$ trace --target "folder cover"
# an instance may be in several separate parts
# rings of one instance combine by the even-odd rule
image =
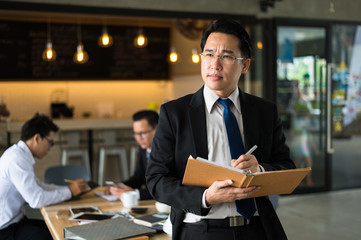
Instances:
[[[127,219],[119,217],[120,218],[111,219],[87,224],[64,228],[64,238],[76,239],[97,240],[106,240],[123,239],[138,236],[144,235],[148,235],[157,232],[150,228],[136,224]]]
[[[220,181],[230,179],[234,182],[231,186],[238,187],[260,186],[262,188],[259,191],[249,196],[249,198],[279,194],[291,194],[309,172],[310,172],[311,168],[304,168],[261,172],[250,174],[242,170],[226,166],[220,165],[214,162],[199,158],[195,159],[190,157],[188,161],[183,179],[183,185],[188,185],[208,187],[215,181]]]

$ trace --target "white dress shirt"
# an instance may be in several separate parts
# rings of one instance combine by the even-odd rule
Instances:
[[[24,203],[26,202],[33,208],[40,208],[52,204],[58,203],[71,198],[71,192],[69,188],[65,186],[58,186],[41,182],[36,178],[33,167],[35,161],[31,152],[27,145],[23,141],[19,141],[4,152],[0,159],[0,207],[1,211],[0,218],[0,229],[5,228],[11,224],[20,221],[25,215]]]
[[[208,160],[218,163],[225,166],[231,166],[231,157],[227,134],[223,116],[224,107],[218,102],[219,96],[217,95],[204,84],[204,96],[206,108],[207,135],[208,151]],[[190,213],[186,213],[184,222],[196,222],[205,218],[222,219],[226,217],[240,215],[236,210],[235,201],[230,203],[221,203],[212,205],[209,214],[205,216],[201,216]],[[242,138],[244,140],[243,122],[242,121],[241,108],[239,98],[239,90],[237,87],[236,90],[228,97],[233,103],[231,110],[234,114],[239,126]],[[205,194],[203,194],[202,204],[205,208]]]

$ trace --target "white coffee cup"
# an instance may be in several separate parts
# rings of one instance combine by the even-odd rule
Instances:
[[[129,209],[133,207],[138,205],[138,197],[136,192],[134,191],[127,191],[122,194],[121,199],[122,203],[125,208],[129,208]]]
[[[158,212],[163,213],[170,213],[171,206],[170,208],[170,206],[160,202],[156,202],[155,204],[156,208],[158,211]]]

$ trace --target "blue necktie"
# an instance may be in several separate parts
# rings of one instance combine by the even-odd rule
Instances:
[[[237,121],[235,117],[230,108],[233,103],[230,99],[220,99],[217,101],[224,106],[224,110],[223,117],[225,122],[229,144],[232,159],[238,159],[239,156],[245,153],[242,139]],[[236,200],[237,212],[249,220],[253,216],[256,210],[253,198],[248,199]]]

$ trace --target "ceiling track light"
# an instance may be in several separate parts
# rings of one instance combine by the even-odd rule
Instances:
[[[48,22],[47,29],[47,40],[46,47],[42,54],[42,58],[44,61],[51,62],[55,60],[56,58],[56,53],[53,47],[51,40],[51,33],[50,22]]]

